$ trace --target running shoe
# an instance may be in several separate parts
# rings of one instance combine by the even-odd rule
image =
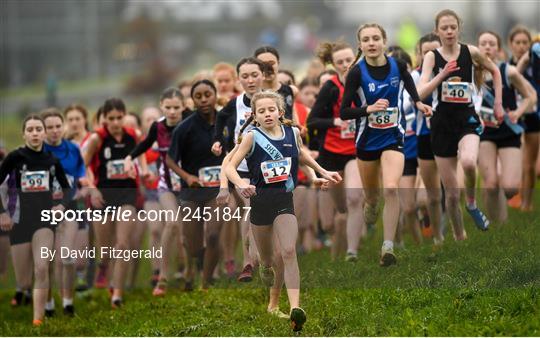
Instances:
[[[100,265],[98,269],[98,275],[95,282],[95,287],[98,288],[106,288],[107,286],[107,268],[103,266]]]
[[[381,250],[381,256],[380,263],[379,263],[381,267],[386,267],[397,264],[397,260],[394,254],[393,249],[394,248],[384,248],[384,246]]]
[[[483,231],[487,231],[490,223],[484,213],[482,213],[476,206],[474,209],[470,209],[466,207],[467,210],[473,219],[475,224],[478,229]]]
[[[225,263],[225,268],[228,278],[232,279],[236,277],[235,262],[234,260],[230,260],[226,262]]]
[[[512,208],[516,209],[520,209],[521,207],[522,201],[520,193],[517,194],[512,197],[512,198],[507,201],[507,205]]]
[[[302,330],[303,326],[306,321],[306,315],[305,311],[301,308],[293,308],[291,311],[290,317],[292,330],[295,332],[298,332]]]
[[[21,291],[17,291],[13,297],[10,302],[12,307],[13,306],[15,307],[21,305],[23,300],[23,292]]]
[[[357,260],[357,255],[356,253],[348,252],[347,253],[345,259],[346,262],[356,262]]]
[[[114,309],[118,309],[122,307],[123,305],[123,301],[121,299],[118,299],[114,300],[111,304],[112,308]]]
[[[287,319],[291,318],[285,313],[281,311],[280,311],[279,307],[276,307],[272,309],[267,309],[267,312],[271,315],[280,319]]]
[[[32,323],[32,324],[34,327],[38,327],[42,325],[43,323],[43,321],[38,319],[34,319]]]
[[[32,290],[28,288],[24,294],[24,298],[23,303],[25,306],[34,304],[33,303],[32,294]]]
[[[45,317],[54,317],[55,313],[55,309],[45,309]]]
[[[266,267],[262,265],[259,268],[259,273],[261,280],[266,287],[272,287],[274,283],[274,271],[273,267]]]
[[[366,224],[376,224],[378,217],[378,210],[377,205],[373,205],[366,203],[364,206],[364,219]]]
[[[186,281],[184,287],[184,291],[187,292],[192,292],[194,290],[193,281]]]
[[[247,264],[242,271],[239,276],[237,280],[239,281],[237,282],[251,282],[253,278],[253,268],[251,264]]]
[[[161,297],[165,295],[166,294],[167,282],[167,281],[163,279],[158,282],[153,290],[152,295],[156,297]]]
[[[65,306],[63,310],[65,315],[72,317],[73,317],[75,312],[74,310],[74,306],[72,305],[69,305]]]

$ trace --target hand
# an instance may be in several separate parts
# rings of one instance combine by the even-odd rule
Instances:
[[[126,175],[127,173],[128,178],[135,179],[136,179],[137,175],[137,172],[135,166],[132,166],[129,171],[124,168],[125,170]]]
[[[445,66],[442,71],[442,72],[444,75],[444,77],[446,77],[450,75],[452,73],[459,70],[461,68],[457,66],[457,60],[453,60],[448,62],[447,62]]]
[[[321,178],[316,178],[314,179],[313,179],[312,183],[314,187],[319,188],[324,191],[328,190],[329,186],[329,182],[327,179]]]
[[[90,199],[91,205],[95,208],[100,209],[104,207],[105,202],[101,193],[97,188],[92,188],[94,189],[90,189]]]
[[[384,111],[389,107],[389,101],[385,99],[379,99],[372,105],[368,105],[367,110],[368,113],[370,114],[375,112]]]
[[[124,169],[127,173],[128,172],[133,168],[133,162],[131,156],[128,155],[124,160]]]
[[[8,231],[12,229],[13,224],[8,212],[3,212],[5,213],[0,214],[0,229],[4,231]]]
[[[500,123],[502,123],[504,119],[504,110],[502,106],[502,103],[498,102],[500,103],[495,102],[494,105],[493,109],[495,117],[498,121]]]
[[[243,183],[240,187],[239,185],[240,193],[241,195],[246,198],[249,198],[256,195],[256,190],[255,186],[247,184],[248,183]]]
[[[77,191],[73,199],[76,200],[84,199],[88,196],[90,192],[88,187],[84,186],[77,190]]]
[[[513,111],[509,111],[508,114],[511,123],[512,122],[514,124],[518,123],[519,117],[520,117],[517,112],[516,110],[511,110]]]
[[[215,142],[212,146],[211,150],[214,155],[216,156],[220,156],[222,153],[222,147],[220,142]]]
[[[220,188],[218,196],[216,198],[217,204],[221,206],[226,205],[229,203],[229,199],[230,195],[228,188]]]
[[[416,105],[417,109],[422,112],[424,116],[429,117],[433,115],[431,106],[424,104],[420,101],[416,103]]]
[[[186,182],[188,186],[188,187],[193,188],[198,188],[202,186],[200,182],[199,183],[199,178],[193,175],[188,175]]]
[[[342,181],[342,179],[338,172],[328,171],[324,170],[320,172],[320,173],[322,177],[332,183],[336,184]]]
[[[344,121],[339,118],[334,118],[333,121],[334,126],[339,127],[341,127],[343,123],[343,122]]]
[[[303,138],[305,138],[307,134],[308,130],[306,127],[302,126],[300,130],[300,136]]]
[[[51,210],[56,211],[64,211],[65,209],[65,207],[61,204],[59,204],[51,208]]]

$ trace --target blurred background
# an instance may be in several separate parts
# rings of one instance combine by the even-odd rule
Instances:
[[[506,38],[508,30],[516,23],[525,24],[535,35],[540,29],[540,1],[307,1],[175,1],[95,0],[82,1],[68,0],[1,0],[0,107],[1,121],[52,105],[62,107],[73,102],[79,102],[93,109],[109,96],[121,96],[134,109],[148,102],[155,102],[162,89],[186,79],[220,61],[228,62],[234,65],[242,57],[251,55],[256,47],[265,44],[276,46],[282,55],[281,68],[289,69],[302,78],[317,45],[321,40],[342,38],[356,45],[355,34],[359,23],[378,22],[386,28],[389,38],[388,44],[398,44],[410,51],[419,37],[433,29],[435,15],[440,9],[451,8],[461,16],[464,22],[462,39],[473,44],[478,31],[485,29],[494,30]],[[3,124],[0,133],[10,133]]]

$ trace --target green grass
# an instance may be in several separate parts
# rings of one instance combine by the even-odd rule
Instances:
[[[302,284],[302,305],[309,316],[303,334],[311,336],[416,336],[432,335],[441,336],[539,336],[540,332],[540,223],[539,212],[524,214],[511,210],[509,225],[491,228],[488,232],[480,232],[473,228],[466,216],[469,240],[458,244],[448,237],[442,251],[433,254],[430,244],[417,247],[407,242],[406,248],[398,251],[398,266],[383,269],[377,266],[382,233],[380,227],[374,237],[364,241],[357,263],[331,262],[327,250],[300,256]],[[287,322],[266,315],[267,292],[258,280],[248,285],[240,285],[234,282],[220,281],[207,293],[199,292],[185,293],[173,286],[166,298],[154,299],[148,286],[149,264],[145,261],[141,269],[138,288],[127,294],[125,308],[111,311],[106,291],[99,290],[86,300],[76,299],[77,317],[70,319],[60,314],[37,329],[31,327],[31,307],[11,309],[9,303],[13,290],[4,288],[0,293],[0,335],[95,336],[175,336],[179,335],[200,336],[208,335],[233,336],[244,335],[284,336],[292,335]],[[283,292],[281,308],[287,310],[286,296]]]

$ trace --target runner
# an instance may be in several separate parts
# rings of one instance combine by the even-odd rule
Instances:
[[[127,172],[124,163],[124,159],[134,148],[139,137],[133,129],[123,127],[123,119],[126,114],[125,104],[121,99],[112,98],[105,101],[102,109],[105,122],[105,126],[96,130],[89,139],[86,151],[83,156],[86,164],[91,167],[95,177],[97,189],[92,190],[91,199],[93,207],[97,208],[114,207],[120,207],[124,210],[129,210],[133,216],[136,212],[137,186],[137,174],[133,168]],[[118,250],[130,250],[133,237],[132,232],[134,225],[132,221],[112,220],[108,219],[103,222],[95,222],[94,227],[97,247],[113,247]],[[111,304],[114,309],[123,306],[123,293],[129,262],[122,259],[115,259],[112,276],[112,291]],[[108,254],[103,254],[98,279],[103,279],[106,274],[105,266],[111,260]],[[111,242],[114,237],[116,242]]]
[[[207,290],[212,282],[212,276],[219,257],[219,238],[223,219],[220,215],[220,210],[215,199],[219,190],[221,166],[224,154],[216,156],[210,151],[215,135],[214,125],[216,120],[216,111],[217,89],[210,80],[201,80],[193,84],[190,92],[197,111],[176,127],[173,133],[166,163],[168,167],[180,176],[182,188],[179,195],[182,209],[184,242],[188,256],[188,272],[186,277],[187,283],[193,283],[195,276],[195,259],[204,257],[203,262],[202,290]],[[206,215],[205,210],[210,210],[210,216],[201,216]],[[206,248],[202,245],[204,241]]]
[[[52,250],[54,246],[54,233],[55,227],[48,221],[41,219],[42,211],[53,210],[63,211],[68,204],[70,197],[69,190],[70,186],[59,160],[50,153],[43,150],[43,144],[45,137],[45,126],[43,121],[38,115],[30,115],[23,120],[22,129],[25,146],[10,152],[0,167],[0,182],[4,182],[8,175],[15,175],[20,212],[19,219],[12,219],[0,200],[0,228],[4,231],[10,231],[10,242],[14,269],[17,281],[32,280],[23,276],[28,274],[27,268],[33,266],[34,279],[33,302],[33,325],[38,326],[42,324],[45,312],[45,305],[50,285],[49,274],[49,258],[41,256],[42,249]],[[56,178],[62,189],[63,197],[59,204],[52,201],[53,182]],[[31,285],[22,285],[25,290]]]
[[[246,124],[254,120],[260,125],[247,133],[225,170],[228,178],[240,188],[243,196],[251,199],[250,223],[261,259],[260,273],[261,279],[266,286],[272,287],[268,312],[278,312],[279,296],[283,280],[287,288],[289,303],[291,308],[290,315],[291,324],[294,331],[300,331],[306,320],[305,311],[299,307],[300,289],[300,279],[295,247],[298,233],[297,221],[294,212],[292,190],[294,190],[299,161],[304,163],[318,172],[324,179],[313,178],[319,182],[339,182],[341,178],[338,173],[326,171],[313,160],[305,148],[301,148],[301,141],[298,129],[287,126],[288,122],[283,120],[285,108],[281,94],[269,91],[254,94],[251,104],[255,117],[247,120]],[[235,170],[245,157],[250,171],[250,183],[245,182]],[[273,252],[277,253],[273,260]]]
[[[479,167],[483,183],[485,205],[488,217],[500,223],[504,223],[508,216],[506,204],[506,200],[511,198],[518,193],[520,185],[520,176],[516,174],[521,172],[521,135],[523,128],[517,123],[524,113],[533,109],[536,102],[536,94],[527,81],[514,67],[505,62],[499,61],[498,56],[501,45],[501,38],[495,33],[488,30],[479,34],[478,39],[479,50],[498,65],[502,78],[503,89],[502,100],[502,106],[506,112],[502,124],[493,115],[493,104],[494,92],[491,78],[482,87],[482,98],[480,110],[480,114],[485,126],[484,132],[481,136],[479,159]],[[517,102],[517,93],[522,97],[521,103]],[[497,171],[500,162],[500,173]]]
[[[132,160],[146,152],[157,142],[160,159],[158,173],[159,171],[159,181],[158,186],[159,204],[155,210],[171,210],[176,213],[178,206],[175,195],[179,193],[181,186],[180,177],[170,169],[166,163],[166,156],[169,149],[172,135],[174,128],[180,123],[183,109],[184,111],[183,96],[179,90],[171,87],[164,90],[160,98],[160,108],[165,116],[152,123],[145,139],[135,147],[131,153],[127,156],[125,161],[128,168],[132,166]],[[157,272],[159,276],[158,281],[153,291],[153,296],[161,296],[165,295],[169,276],[169,263],[172,256],[174,241],[176,237],[182,238],[182,225],[181,220],[167,219],[165,223],[163,230],[158,232],[162,235],[154,240],[154,246],[161,246],[162,250],[162,258],[158,263]],[[185,259],[183,240],[178,249],[182,253],[182,257]],[[152,232],[154,236],[158,236],[154,232],[160,229],[153,228]],[[191,289],[192,285],[185,285],[186,289]]]
[[[79,210],[77,199],[75,195],[79,187],[84,187],[88,186],[88,182],[86,178],[86,170],[82,156],[79,147],[73,143],[63,138],[65,129],[64,122],[64,118],[60,111],[54,108],[50,108],[43,111],[41,115],[45,125],[46,137],[44,145],[44,150],[53,154],[60,162],[65,172],[72,190],[69,195],[74,198],[68,203],[67,210]],[[74,315],[73,297],[74,293],[75,271],[75,259],[69,258],[55,259],[56,265],[55,270],[61,293],[64,313],[70,316]],[[59,253],[63,247],[74,250],[76,245],[76,235],[80,225],[75,221],[66,221],[59,224],[56,230],[55,247]],[[53,199],[58,202],[62,197],[62,189],[57,181],[53,181]],[[54,310],[54,301],[51,296],[45,310],[51,311]]]
[[[435,247],[442,245],[444,238],[441,228],[442,216],[442,195],[441,182],[432,148],[429,121],[422,113],[417,111],[416,121],[417,151],[420,176],[425,187],[424,191],[427,201],[427,209]],[[431,51],[441,47],[440,38],[434,33],[429,33],[420,38],[417,48],[417,56],[418,68],[412,71],[411,75],[417,86],[420,79],[423,59],[426,54]],[[428,96],[422,101],[427,105],[432,106],[433,100],[432,96]]]
[[[461,25],[461,21],[456,13],[451,10],[443,10],[437,14],[435,21],[435,30],[441,41],[442,47],[427,53],[424,57],[421,75],[418,87],[421,97],[425,98],[433,93],[433,108],[435,112],[431,120],[431,136],[433,152],[445,191],[446,209],[452,222],[454,238],[459,241],[467,238],[463,223],[460,201],[460,191],[457,176],[458,159],[464,171],[465,179],[466,209],[473,219],[477,228],[484,231],[488,229],[489,219],[477,208],[475,193],[477,160],[482,126],[475,112],[472,99],[475,85],[480,84],[481,80],[477,79],[481,73],[477,69],[485,69],[492,74],[495,94],[494,114],[498,120],[502,120],[502,85],[500,72],[494,63],[482,55],[476,47],[459,43],[458,39]]]
[[[387,39],[385,30],[379,24],[363,24],[357,31],[359,49],[357,57],[347,76],[340,117],[345,120],[355,118],[359,120],[356,141],[357,162],[365,193],[364,217],[366,224],[374,224],[378,216],[377,207],[380,187],[384,190],[384,207],[383,214],[384,240],[381,250],[380,266],[386,267],[397,263],[393,250],[395,234],[400,212],[398,189],[404,166],[403,144],[404,132],[402,125],[404,117],[398,106],[399,92],[401,81],[418,110],[427,115],[431,115],[431,109],[420,101],[412,78],[405,64],[385,55],[384,51]],[[356,63],[362,53],[364,57]],[[382,170],[382,183],[380,180]]]
[[[318,162],[323,167],[333,171],[338,171],[343,178],[342,183],[335,185],[329,190],[333,203],[320,203],[321,221],[324,230],[332,235],[332,258],[336,259],[341,250],[343,234],[346,234],[347,248],[346,261],[353,262],[357,260],[357,253],[361,236],[366,232],[364,218],[361,212],[364,200],[359,172],[355,162],[355,146],[356,120],[343,121],[340,117],[340,109],[345,89],[343,83],[352,64],[355,56],[351,46],[345,42],[340,40],[335,42],[328,42],[320,44],[318,50],[319,57],[324,64],[331,64],[336,70],[338,74],[333,77],[322,86],[307,121],[308,128],[317,129],[320,142]],[[333,205],[338,213],[334,218]]]
[[[233,99],[218,113],[216,127],[215,141],[212,147],[212,152],[217,156],[221,155],[224,145],[229,152],[221,165],[225,166],[230,160],[235,148],[235,141],[240,134],[240,130],[251,113],[251,99],[253,95],[261,90],[265,73],[269,73],[269,67],[261,61],[252,57],[241,59],[237,65],[237,70],[240,83],[245,92]],[[238,282],[251,282],[253,271],[257,258],[257,254],[252,235],[247,218],[243,216],[240,221],[241,236],[243,247],[243,269],[238,278]],[[219,201],[220,199],[223,205],[228,198],[229,183],[225,175],[221,175],[220,192]],[[245,198],[237,191],[234,195],[236,202],[232,207],[249,207],[249,199]],[[242,162],[238,169],[241,176],[247,183],[249,180],[249,171],[247,167],[247,163]],[[227,139],[224,136],[224,130],[226,126],[228,133]],[[231,265],[230,258],[226,264]]]

